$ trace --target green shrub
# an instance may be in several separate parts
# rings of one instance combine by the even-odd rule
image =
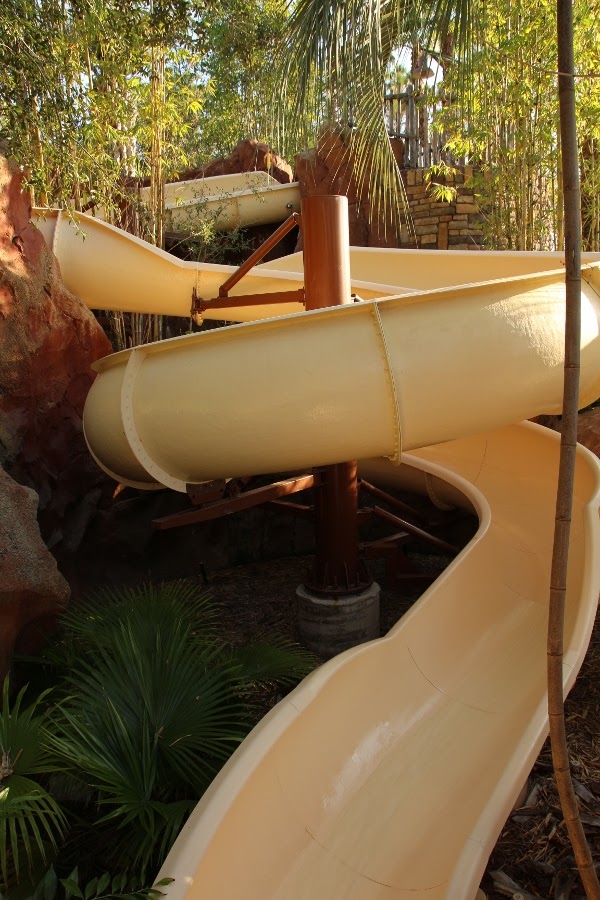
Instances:
[[[45,726],[50,711],[41,711],[47,696],[46,691],[30,706],[23,708],[24,688],[20,691],[11,707],[9,696],[9,682],[6,678],[4,682],[0,723],[0,871],[3,890],[10,883],[29,877],[37,865],[47,863],[64,837],[66,821],[64,814],[51,794],[39,783],[31,777],[53,771],[60,765],[48,748],[45,738]]]
[[[34,705],[46,704],[37,732],[42,761],[52,759],[55,773],[49,785],[56,798],[45,792],[53,812],[50,846],[60,846],[55,890],[64,890],[66,874],[78,864],[89,884],[82,894],[87,900],[100,896],[88,891],[109,889],[103,870],[128,871],[132,884],[145,884],[163,861],[187,817],[220,768],[280,691],[290,688],[314,667],[314,657],[281,637],[234,649],[220,640],[214,608],[194,584],[180,583],[104,592],[65,613],[62,634],[39,662],[57,681],[51,697],[44,693]],[[46,864],[37,874],[46,873],[46,893],[52,899],[53,876]],[[64,823],[68,818],[69,834],[63,839]],[[42,864],[50,858],[47,852],[41,854]]]

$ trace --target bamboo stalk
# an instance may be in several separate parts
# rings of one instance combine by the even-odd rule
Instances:
[[[547,651],[548,707],[553,765],[562,809],[578,868],[587,896],[591,900],[600,900],[600,886],[581,820],[571,777],[564,713],[563,675],[564,615],[566,597],[568,553],[572,508],[577,432],[580,356],[581,280],[581,213],[575,104],[572,0],[557,0],[558,64],[558,77],[565,233],[566,291],[566,310],[563,415],[550,593]]]
[[[562,202],[557,202],[557,250],[563,250],[565,245],[564,222],[564,208]],[[557,150],[557,159],[558,163],[557,174],[557,192],[559,200],[563,195],[563,170],[561,146],[560,148],[560,141]]]

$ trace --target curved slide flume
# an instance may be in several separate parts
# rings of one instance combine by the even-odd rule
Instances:
[[[252,171],[164,184],[164,220],[165,230],[193,233],[204,223],[220,231],[261,224],[269,224],[283,221],[291,212],[300,210],[300,192],[298,183],[280,183],[265,171]],[[149,206],[151,193],[150,186],[139,189],[139,200]],[[102,205],[95,207],[94,218],[104,221],[105,209]]]
[[[313,673],[254,729],[202,798],[159,873],[175,879],[167,891],[169,900],[363,900],[473,900],[494,844],[547,733],[545,643],[549,573],[559,442],[556,434],[527,422],[410,454],[400,468],[380,459],[362,464],[364,473],[383,484],[416,483],[449,500],[463,493],[479,515],[480,528],[468,546],[385,638],[343,653]],[[598,559],[600,477],[596,457],[579,448],[566,621],[564,687],[570,689],[587,648],[600,586]]]
[[[122,482],[152,489],[157,483],[185,492],[186,484],[241,475],[300,470],[353,458],[383,456],[399,462],[401,453],[547,413],[557,413],[561,409],[564,332],[564,274],[558,271],[336,307],[172,339],[115,354],[95,364],[99,374],[88,395],[83,421],[89,448],[102,466]],[[600,262],[586,268],[582,304],[583,331],[581,405],[589,403],[600,394],[600,298],[594,286],[600,276]]]
[[[218,296],[220,286],[236,270],[233,266],[183,261],[120,229],[90,216],[47,209],[33,209],[32,218],[57,258],[65,285],[91,308],[189,317],[193,289],[205,300]],[[407,250],[394,250],[374,248],[350,248],[352,290],[361,298],[367,300],[396,294],[537,273],[561,268],[564,258],[561,253],[527,253]],[[230,291],[230,296],[295,290],[303,285],[302,253],[298,253],[263,264],[250,272]],[[233,308],[227,311],[228,320],[234,322],[252,321],[304,311],[301,304],[281,304],[276,302],[262,306]],[[223,319],[223,311],[210,309],[203,314],[206,319]],[[600,254],[583,253],[583,261],[589,263],[600,260]]]
[[[236,269],[232,266],[184,261],[116,227],[87,215],[66,213],[57,210],[35,209],[32,217],[59,262],[64,283],[91,308],[189,317],[192,304],[192,291],[205,300],[217,297],[221,286]],[[303,272],[264,270],[260,267],[253,270],[231,290],[230,296],[297,290],[303,286]],[[227,309],[227,320],[237,322],[262,319],[304,311],[302,303],[275,303]],[[388,295],[402,290],[400,282],[382,284],[354,278],[351,288],[364,299]],[[223,310],[206,310],[203,318],[223,320]]]
[[[473,900],[490,851],[546,735],[545,633],[559,442],[556,434],[519,419],[561,409],[564,322],[563,272],[546,272],[288,316],[150,345],[102,360],[84,413],[86,435],[96,459],[119,479],[148,489],[163,483],[182,491],[190,481],[322,464],[354,457],[378,457],[361,463],[364,474],[380,483],[415,485],[438,500],[469,503],[481,520],[476,537],[385,638],[343,653],[312,674],[259,724],[218,776],[178,838],[160,874],[176,879],[166,890],[170,900],[417,900]],[[588,645],[600,587],[599,540],[600,468],[597,459],[580,447],[578,454],[566,621],[564,688],[571,687]],[[597,263],[584,270],[581,405],[600,395],[600,304]],[[516,277],[520,264],[505,256],[507,272]]]
[[[163,188],[165,209],[164,222],[166,229],[181,232],[197,230],[199,225],[206,223],[216,230],[227,230],[254,225],[281,222],[293,211],[300,212],[300,191],[298,183],[280,183],[267,172],[258,170],[168,183]],[[139,189],[139,199],[149,205],[151,192],[149,186]]]

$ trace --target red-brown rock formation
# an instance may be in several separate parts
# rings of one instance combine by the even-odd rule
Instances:
[[[57,616],[69,599],[69,585],[58,571],[56,562],[42,540],[36,517],[38,497],[34,491],[16,483],[0,467],[0,678],[8,673],[12,651],[16,648],[24,652],[35,652],[53,627]]]
[[[352,163],[346,130],[333,128],[323,130],[319,137],[316,148],[295,157],[294,177],[300,184],[300,189],[303,196],[340,194],[348,197],[349,213],[350,246],[397,247],[398,243],[396,232],[391,222],[384,219],[381,210],[371,210],[365,191],[361,199],[356,179],[352,171]],[[404,157],[404,148],[399,141],[394,141],[392,147],[395,156],[400,165]],[[302,249],[302,236],[300,235],[297,250]]]
[[[189,169],[181,173],[178,180],[186,180],[190,179],[256,171],[268,171],[279,183],[289,183],[292,179],[292,170],[288,163],[283,159],[268,145],[255,139],[246,139],[239,142],[230,155],[221,159],[215,159],[202,168]]]
[[[28,199],[21,191],[22,175],[0,157],[0,463],[15,480],[31,487],[39,494],[42,531],[51,545],[64,538],[64,527],[71,528],[70,540],[76,542],[76,531],[81,529],[81,505],[91,488],[97,485],[101,477],[86,448],[82,433],[82,413],[84,401],[93,379],[90,363],[111,351],[110,344],[91,312],[63,286],[56,261],[46,246],[41,233],[31,224]]]
[[[62,285],[59,269],[40,232],[31,224],[28,198],[21,191],[22,177],[17,169],[0,156],[0,676],[6,672],[14,646],[32,651],[68,600],[69,588],[41,537],[36,512],[47,544],[75,550],[100,495],[104,477],[87,452],[82,432],[83,405],[94,376],[89,364],[111,351],[109,341],[91,313]]]

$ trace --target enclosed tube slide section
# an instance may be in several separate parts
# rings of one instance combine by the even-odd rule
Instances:
[[[37,209],[33,213],[33,218],[59,263],[63,280],[67,287],[90,308],[189,317],[192,304],[192,291],[205,300],[217,297],[221,286],[236,269],[230,266],[183,261],[140,239],[102,221],[83,215],[69,215],[61,211]],[[303,286],[303,272],[273,272],[254,269],[230,291],[230,296],[297,290]],[[228,309],[225,317],[223,310],[206,310],[204,318],[240,322],[305,311],[301,302],[282,304],[275,301],[264,305]],[[404,288],[398,283],[383,284],[354,280],[351,289],[365,299],[397,293]]]
[[[205,221],[217,230],[231,230],[239,227],[280,222],[286,219],[291,212],[300,210],[300,193],[298,183],[281,184],[266,172],[256,171],[167,183],[164,187],[165,217],[166,230],[192,230]],[[103,221],[105,217],[105,206],[96,206],[93,214],[94,218]],[[147,205],[150,201],[150,187],[140,189],[139,196]]]
[[[204,221],[217,230],[231,230],[239,227],[282,222],[293,212],[299,212],[301,200],[298,182],[280,183],[265,171],[252,171],[164,184],[165,220],[166,230],[187,231],[197,228]],[[140,189],[140,199],[148,204],[150,200],[150,187]],[[104,217],[101,210],[99,218]]]
[[[408,480],[446,501],[463,496],[479,516],[479,530],[470,543],[384,639],[349,650],[319,668],[264,718],[239,748],[201,800],[164,863],[159,877],[175,878],[165,892],[173,900],[473,900],[491,850],[547,734],[545,642],[559,440],[553,432],[526,422],[408,454],[400,468],[380,459],[362,464],[364,475],[383,484],[399,486]],[[598,503],[600,488],[598,460],[578,447],[565,624],[564,690],[571,688],[588,644],[600,587]],[[507,365],[505,374],[517,397],[519,390]]]
[[[386,457],[397,463],[404,452],[529,418],[540,413],[561,412],[565,306],[564,273],[560,271],[349,305],[187,336],[116,354],[94,364],[99,374],[90,391],[84,413],[85,434],[92,453],[102,467],[120,482],[150,489],[161,484],[182,492],[188,484],[214,479],[327,465],[349,458]],[[600,396],[600,262],[585,268],[582,298],[582,364],[580,405],[585,405]]]

